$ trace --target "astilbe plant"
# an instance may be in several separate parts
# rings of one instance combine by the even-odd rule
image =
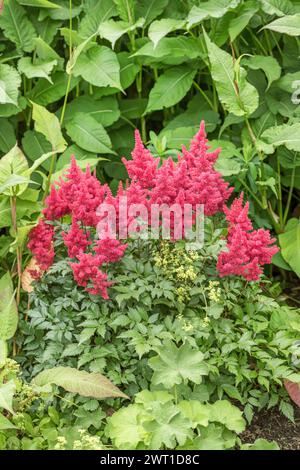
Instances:
[[[84,173],[77,165],[73,156],[71,165],[66,175],[52,186],[50,194],[46,200],[46,207],[43,212],[44,217],[31,232],[28,246],[34,255],[42,270],[47,270],[54,260],[54,240],[57,228],[53,222],[71,215],[69,231],[61,234],[67,249],[75,281],[92,294],[108,298],[107,288],[112,284],[105,270],[107,264],[116,262],[123,257],[127,245],[118,240],[108,236],[103,239],[96,239],[96,227],[105,217],[96,211],[102,203],[111,204],[115,209],[118,223],[121,197],[126,196],[128,211],[131,204],[142,204],[149,209],[152,204],[179,204],[182,209],[185,204],[191,204],[194,222],[196,205],[203,205],[205,216],[212,216],[218,213],[224,213],[228,224],[227,248],[219,254],[217,269],[220,276],[236,275],[242,276],[249,281],[259,279],[264,264],[268,264],[277,250],[269,231],[262,229],[254,230],[248,215],[249,203],[243,204],[243,194],[231,204],[230,209],[225,205],[233,190],[213,167],[219,155],[220,149],[210,152],[206,137],[204,122],[202,122],[199,131],[191,142],[189,150],[183,147],[176,163],[169,157],[160,166],[160,159],[152,156],[149,150],[144,147],[138,131],[135,132],[135,147],[132,153],[132,160],[122,159],[130,179],[125,188],[120,184],[117,194],[113,196],[107,184],[102,185],[88,167]],[[127,224],[133,223],[134,217],[128,213]]]

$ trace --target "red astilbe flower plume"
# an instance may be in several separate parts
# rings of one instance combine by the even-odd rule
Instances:
[[[97,241],[94,250],[98,257],[100,264],[109,263],[113,263],[118,261],[122,258],[127,247],[127,244],[121,244],[118,239],[105,238]]]
[[[223,208],[229,225],[227,241],[227,251],[222,251],[219,255],[217,264],[217,268],[221,277],[231,275],[239,275],[250,281],[258,280],[263,271],[262,266],[266,264],[270,264],[273,256],[278,251],[278,247],[274,245],[275,239],[270,237],[270,232],[264,229],[252,230],[252,224],[248,216],[249,202],[243,206],[243,193],[239,198],[234,200],[230,208]]]
[[[141,187],[145,189],[153,187],[155,181],[157,169],[159,163],[159,159],[153,157],[149,150],[145,148],[141,139],[139,131],[135,129],[135,145],[134,149],[132,153],[132,160],[126,160],[124,157],[122,160],[127,170],[128,174],[130,178],[133,182],[138,182]]]
[[[75,281],[79,284],[77,285],[84,287],[86,291],[94,295],[101,295],[103,299],[109,299],[107,288],[112,285],[112,282],[107,280],[108,278],[107,274],[103,272],[99,269],[101,262],[98,256],[94,256],[90,253],[80,253],[77,257],[80,263],[69,263],[73,271]],[[87,286],[91,283],[92,287]]]
[[[53,226],[46,223],[44,219],[40,219],[37,226],[32,229],[29,235],[29,240],[28,247],[34,255],[36,260],[38,264],[42,270],[46,270],[52,265],[53,261],[55,255],[53,246],[54,228]]]
[[[90,235],[90,231],[85,231],[79,227],[78,222],[75,218],[73,218],[71,228],[68,233],[62,232],[62,237],[66,246],[68,249],[68,255],[71,259],[77,257],[80,253],[84,253],[89,245],[91,245]]]

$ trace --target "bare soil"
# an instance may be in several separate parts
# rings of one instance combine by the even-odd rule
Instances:
[[[294,423],[287,419],[278,409],[274,409],[266,411],[261,411],[260,413],[256,413],[250,426],[242,433],[241,438],[243,442],[251,443],[260,437],[272,441],[276,441],[281,450],[300,450],[300,408],[295,407],[295,421]]]

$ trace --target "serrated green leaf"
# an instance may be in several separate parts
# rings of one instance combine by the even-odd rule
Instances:
[[[189,380],[195,383],[201,383],[202,376],[207,374],[207,368],[203,360],[204,356],[200,351],[194,349],[187,344],[185,344],[178,348],[173,342],[165,342],[163,346],[158,351],[158,356],[150,358],[149,363],[150,366],[154,371],[152,380],[155,385],[161,384],[168,389],[172,387],[176,384],[179,384]]]
[[[195,428],[199,425],[204,426],[204,427],[208,426],[209,421],[210,411],[208,406],[195,400],[186,400],[179,402],[178,407],[186,418],[188,418],[192,424],[192,427]]]
[[[107,419],[107,424],[105,431],[106,436],[110,438],[116,447],[120,449],[135,449],[139,443],[144,438],[145,432],[139,421],[139,416],[142,411],[142,407],[138,405],[130,405],[127,407],[120,409]]]
[[[33,379],[32,383],[39,386],[43,386],[49,384],[54,384],[64,388],[67,392],[77,393],[83,396],[101,399],[109,397],[116,397],[129,398],[123,393],[106,378],[102,375],[98,373],[90,373],[69,367],[56,367],[54,368],[45,370],[40,373]]]
[[[242,412],[228,401],[224,400],[218,400],[213,405],[209,405],[210,409],[210,416],[209,420],[212,421],[221,423],[229,429],[237,433],[240,433],[244,431],[246,426],[246,422],[242,416]]]

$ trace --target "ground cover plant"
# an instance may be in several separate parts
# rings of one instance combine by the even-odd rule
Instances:
[[[257,418],[274,411],[295,430],[300,403],[299,344],[300,339],[299,292],[300,261],[299,226],[300,74],[299,70],[300,2],[285,0],[235,1],[125,0],[0,0],[0,449],[201,449],[278,449],[287,443],[246,432]],[[126,212],[126,236],[99,238],[99,226],[108,230],[105,214],[98,211],[102,203],[110,205],[121,220],[120,200],[150,208],[157,204],[191,206],[190,227],[196,224],[197,205],[204,205],[204,245],[191,248],[186,225],[171,217],[170,239],[163,239],[164,224],[158,218],[156,239],[151,239],[149,214]]]

